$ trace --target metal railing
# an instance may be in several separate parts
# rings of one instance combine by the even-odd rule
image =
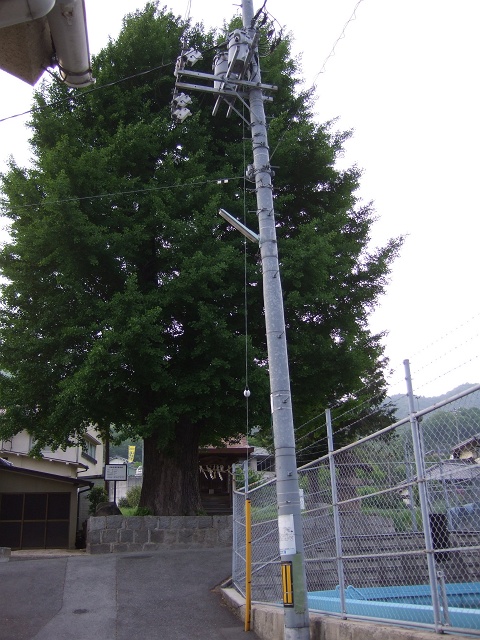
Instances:
[[[335,450],[333,426],[327,411],[328,454],[299,469],[299,479],[304,497],[302,516],[310,609],[344,617],[403,623],[442,632],[467,632],[480,637],[480,463],[480,385],[476,385],[429,408],[416,412],[377,433]],[[282,604],[275,479],[247,492],[251,507],[252,601]],[[233,581],[239,591],[245,594],[245,493],[240,491],[234,494],[234,530]]]

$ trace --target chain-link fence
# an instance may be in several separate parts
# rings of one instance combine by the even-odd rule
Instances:
[[[421,412],[412,412],[410,416],[373,435],[329,453],[299,470],[299,481],[304,502],[302,506],[306,572],[310,609],[348,617],[401,621],[439,631],[465,631],[480,636],[480,384]],[[255,602],[282,603],[275,480],[247,492],[252,506],[252,597]],[[233,580],[240,592],[245,592],[245,493],[236,492],[234,502],[234,543]],[[332,424],[326,426],[333,433]]]

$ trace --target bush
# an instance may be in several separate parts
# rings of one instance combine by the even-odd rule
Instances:
[[[264,478],[265,474],[263,472],[255,471],[249,468],[248,471],[248,478],[249,488],[251,485],[256,486],[261,483]],[[237,490],[244,488],[245,484],[245,478],[243,469],[241,467],[237,467],[235,471],[235,485]]]
[[[89,515],[94,515],[96,511],[97,505],[103,502],[108,502],[108,495],[103,486],[94,486],[91,490],[88,496],[88,499],[90,503],[89,510]]]
[[[131,507],[138,507],[140,499],[141,491],[142,488],[141,485],[136,485],[129,488],[124,499],[127,503],[118,506]]]

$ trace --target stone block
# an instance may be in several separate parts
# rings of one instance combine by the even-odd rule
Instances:
[[[227,546],[231,546],[233,543],[233,535],[232,530],[231,530],[227,528],[223,529],[218,530],[218,539],[220,544]]]
[[[115,502],[102,502],[97,505],[95,512],[95,516],[107,516],[122,515],[120,510]]]
[[[191,530],[197,528],[197,520],[198,520],[197,516],[185,516],[184,518],[183,516],[182,528],[185,529],[189,529]]]
[[[152,543],[156,543],[156,544],[165,542],[164,541],[165,531],[161,529],[155,529],[151,531],[150,532],[150,542]]]
[[[203,545],[205,541],[205,533],[206,529],[194,529],[193,534],[192,541],[197,545]]]
[[[145,528],[145,517],[141,516],[134,516],[126,518],[125,519],[125,527],[129,529],[136,530]]]
[[[232,528],[232,516],[227,516],[220,515],[216,516],[212,516],[212,523],[214,528],[219,528],[217,529],[228,527]]]
[[[218,543],[218,531],[215,529],[205,529],[205,534],[204,545],[207,546],[216,546]]]
[[[121,515],[113,515],[111,516],[107,516],[105,517],[106,521],[106,528],[109,529],[119,529],[124,527],[124,525],[125,517]]]
[[[170,521],[170,528],[173,529],[177,530],[185,528],[184,527],[184,521],[185,517],[183,516],[171,516]]]
[[[11,554],[11,549],[7,547],[0,547],[0,562],[7,562],[10,560]]]
[[[106,528],[106,517],[104,516],[94,517],[96,516],[91,516],[88,520],[87,527],[87,531],[89,531],[102,530]]]
[[[130,543],[134,541],[134,531],[131,529],[123,529],[119,531],[119,542],[122,543]]]
[[[116,543],[118,540],[118,530],[116,529],[107,529],[102,532],[101,533],[101,542],[104,543]]]
[[[101,535],[103,531],[104,530],[95,530],[89,532],[88,537],[90,544],[99,544],[101,541]]]
[[[177,537],[178,531],[174,529],[170,529],[168,530],[164,530],[164,538],[163,542],[168,545],[169,544],[175,544],[177,541]]]
[[[111,553],[112,549],[110,544],[99,544],[97,545],[89,545],[89,551],[92,555],[95,554],[102,554]]]
[[[150,537],[151,533],[148,529],[141,529],[130,532],[134,534],[134,536],[132,542],[137,543],[144,544],[148,542]]]
[[[147,529],[154,529],[158,528],[158,520],[159,520],[158,516],[144,516],[144,527]]]
[[[187,544],[193,541],[193,530],[191,529],[186,528],[178,531],[177,541],[178,543]]]
[[[213,523],[212,522],[212,516],[199,516],[196,518],[197,522],[197,527],[201,529],[211,528]]]
[[[159,516],[158,519],[158,523],[157,527],[160,529],[169,529],[171,526],[171,517],[169,516]]]

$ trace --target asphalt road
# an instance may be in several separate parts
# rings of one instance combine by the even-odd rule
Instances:
[[[166,550],[148,553],[99,555],[80,555],[16,559],[0,564],[0,640],[233,640],[257,639],[253,632],[245,634],[242,622],[224,605],[216,587],[230,576],[231,550],[223,548],[191,550]]]

